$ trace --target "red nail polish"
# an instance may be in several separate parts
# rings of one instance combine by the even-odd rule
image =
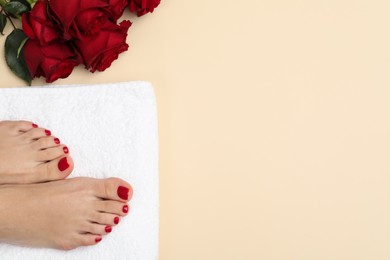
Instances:
[[[69,153],[69,151],[68,147],[64,146],[63,149],[64,153],[67,154]]]
[[[59,161],[58,166],[59,170],[62,171],[66,170],[69,166],[68,161],[67,163],[67,158],[65,157],[63,158]]]
[[[119,186],[117,190],[117,193],[120,198],[124,200],[127,200],[128,199],[128,195],[129,189],[123,186]]]
[[[54,142],[57,144],[61,143],[59,142],[61,141],[57,138],[54,138]]]
[[[32,126],[33,128],[37,128],[38,126],[38,125],[33,123]]]
[[[122,209],[123,213],[127,213],[128,211],[128,205],[124,205]]]
[[[96,239],[95,237],[95,242],[97,243],[101,241],[103,239],[101,237],[97,237]]]
[[[48,136],[52,135],[51,134],[51,131],[49,130],[45,130],[45,134]]]
[[[114,219],[114,223],[117,224],[118,224],[120,220],[119,217],[115,217]]]
[[[112,231],[112,227],[110,226],[106,226],[105,228],[105,232],[108,233],[110,233]]]

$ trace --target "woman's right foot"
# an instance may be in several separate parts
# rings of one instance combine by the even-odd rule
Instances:
[[[64,180],[36,184],[14,185],[0,185],[0,242],[31,247],[43,247],[68,250],[83,246],[94,245],[102,240],[102,236],[108,234],[119,221],[120,217],[125,216],[129,210],[127,202],[131,199],[133,192],[129,183],[117,178],[111,178],[102,180],[90,178],[75,178]]]
[[[73,169],[73,160],[68,154],[69,151],[67,147],[61,144],[59,139],[51,135],[50,131],[46,129],[40,128],[34,123],[27,121],[0,121],[0,184],[20,184],[35,183],[63,179],[67,177]]]

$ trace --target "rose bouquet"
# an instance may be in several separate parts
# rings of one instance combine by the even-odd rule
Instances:
[[[60,78],[67,78],[76,66],[83,64],[89,72],[103,71],[109,67],[119,54],[127,50],[129,46],[126,42],[127,32],[132,23],[128,20],[120,21],[119,20],[126,8],[140,16],[152,12],[159,4],[161,0],[22,0],[0,0],[0,31],[2,35],[8,20],[12,25],[14,29],[7,37],[5,44],[5,56],[7,64],[12,71],[30,85],[33,78],[42,76],[46,78],[46,82],[50,83]],[[21,20],[22,29],[17,28],[14,22],[15,18]]]

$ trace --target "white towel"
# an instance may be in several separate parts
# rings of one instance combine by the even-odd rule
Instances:
[[[122,220],[97,246],[83,247],[68,251],[19,247],[6,244],[0,244],[0,260],[40,260],[51,259],[60,260],[64,259],[81,260],[111,259],[118,260],[158,260],[158,209],[159,205],[158,188],[158,143],[156,103],[153,87],[149,82],[130,82],[113,84],[57,86],[33,87],[0,89],[0,120],[16,120],[20,119],[32,121],[40,126],[48,129],[64,143],[68,146],[75,163],[74,171],[69,177],[83,176],[99,178],[118,177],[127,181],[133,186],[134,196],[130,203],[130,214]]]

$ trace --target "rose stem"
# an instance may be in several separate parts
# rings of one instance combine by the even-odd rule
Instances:
[[[8,20],[9,20],[12,25],[15,30],[16,28],[16,27],[11,18],[7,12],[3,10],[4,6],[8,3],[7,2],[6,0],[0,0],[0,6],[2,7],[0,12],[3,12],[6,16]]]
[[[15,30],[16,28],[16,27],[8,13],[6,13],[6,15],[8,19],[12,25]]]

